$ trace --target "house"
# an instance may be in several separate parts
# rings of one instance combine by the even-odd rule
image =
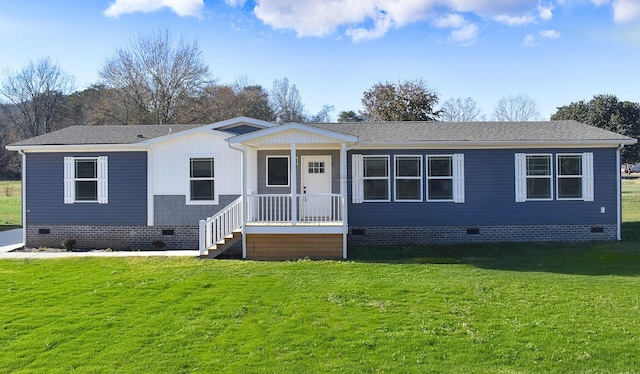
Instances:
[[[348,245],[522,241],[564,241],[619,240],[621,223],[620,150],[637,140],[575,121],[446,123],[432,122],[277,124],[241,117],[207,125],[117,126],[73,126],[7,146],[23,156],[23,222],[26,246],[59,246],[63,238],[73,238],[82,247],[148,249],[155,240],[165,242],[168,248],[198,248],[213,257],[235,240],[241,240],[243,258],[255,259],[318,258],[348,258]]]

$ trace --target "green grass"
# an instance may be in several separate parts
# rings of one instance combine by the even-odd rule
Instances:
[[[462,373],[640,372],[640,247],[635,239],[618,242],[578,244],[488,244],[476,245],[353,249],[351,261],[315,261],[263,262],[230,260],[204,261],[187,258],[120,258],[0,261],[0,373],[214,373],[398,372],[407,373],[442,372]],[[639,186],[625,182],[625,225],[637,222]],[[633,234],[633,228],[626,226],[627,234]]]
[[[22,226],[21,225],[21,181],[0,181],[0,231],[2,231]]]

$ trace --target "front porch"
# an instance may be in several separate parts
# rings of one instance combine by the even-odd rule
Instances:
[[[241,229],[243,245],[243,259],[287,259],[307,257],[321,259],[347,258],[347,147],[357,141],[355,137],[331,132],[300,124],[287,124],[234,137],[229,140],[230,147],[242,152],[243,193],[233,216],[239,215],[233,223],[213,223],[211,227],[204,227],[205,233],[215,231],[216,225],[229,226],[225,231]]]

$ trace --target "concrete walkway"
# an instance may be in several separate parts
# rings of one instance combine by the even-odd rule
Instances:
[[[23,239],[23,229],[12,229],[14,230],[0,231],[0,255],[10,251],[20,248],[24,246]]]
[[[0,259],[38,259],[61,258],[84,257],[140,257],[159,256],[163,257],[172,256],[182,256],[195,257],[199,256],[199,251],[195,250],[177,250],[155,251],[115,251],[111,252],[99,251],[77,252],[17,252],[13,251],[23,247],[23,229],[14,229],[0,232]]]

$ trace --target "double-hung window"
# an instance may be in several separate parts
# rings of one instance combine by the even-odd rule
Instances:
[[[438,155],[426,156],[427,168],[427,201],[453,201],[457,203],[464,203],[464,154],[454,154],[452,155]]]
[[[64,204],[84,203],[83,202],[104,204],[108,203],[108,160],[106,156],[101,156],[97,157],[64,157]]]
[[[390,201],[389,188],[389,156],[363,156],[363,195],[364,201]]]
[[[593,201],[593,152],[584,152],[586,153],[555,154],[555,177],[554,179],[553,155],[549,154],[529,154],[515,153],[516,178],[515,193],[517,202],[542,200],[554,200],[554,181],[555,179],[555,194],[557,200],[576,200]]]
[[[557,196],[558,200],[578,200],[593,201],[593,157],[592,153],[578,153],[576,154],[556,154],[557,172],[556,182],[557,188]]]
[[[422,156],[415,156],[395,155],[395,188],[394,193],[395,197],[395,201],[412,201],[417,202],[422,201]]]
[[[215,174],[215,159],[212,157],[191,157],[189,160],[189,196],[188,203],[193,204],[216,204]]]

